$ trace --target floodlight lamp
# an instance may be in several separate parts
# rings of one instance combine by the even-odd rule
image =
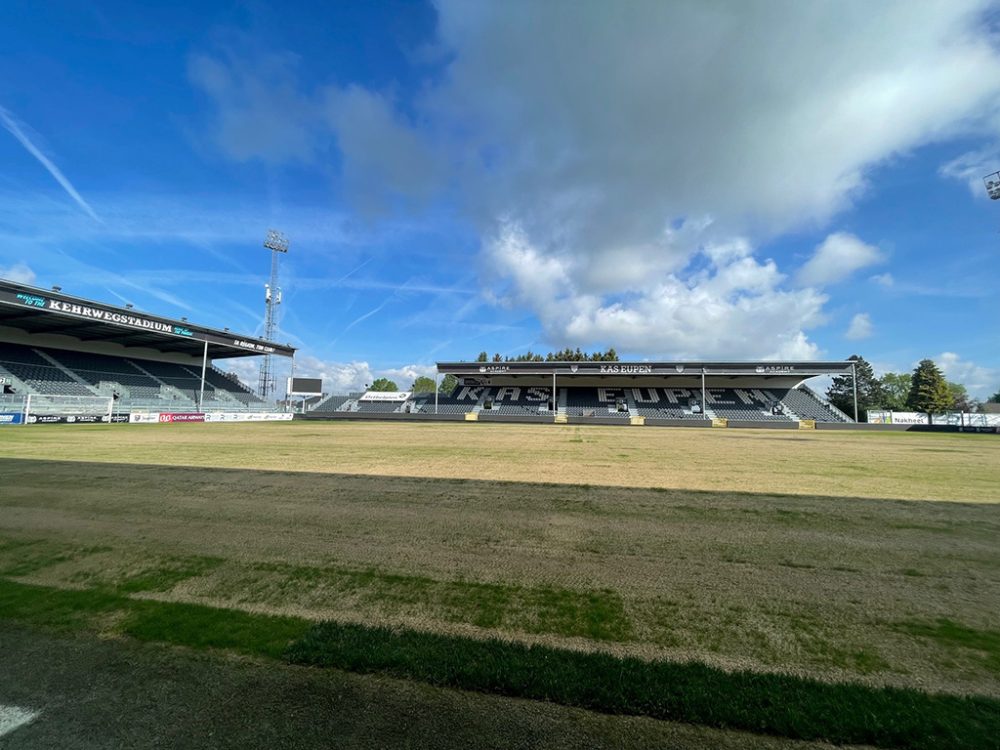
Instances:
[[[263,246],[268,249],[278,252],[287,253],[289,246],[289,240],[281,233],[273,229],[268,231]]]
[[[1000,170],[983,178],[987,192],[990,198],[994,200],[1000,199]]]

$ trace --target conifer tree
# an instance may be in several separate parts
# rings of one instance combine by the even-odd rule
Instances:
[[[931,414],[937,414],[945,412],[951,407],[952,397],[945,379],[941,371],[931,359],[924,359],[918,364],[913,373],[911,387],[906,406],[915,411]]]
[[[848,359],[856,364],[854,368],[857,378],[858,417],[860,421],[866,421],[866,410],[876,408],[882,405],[883,395],[880,381],[875,376],[871,365],[862,357],[858,355],[853,355]],[[834,377],[827,393],[828,400],[835,406],[846,414],[853,414],[854,406],[853,377],[851,373]]]

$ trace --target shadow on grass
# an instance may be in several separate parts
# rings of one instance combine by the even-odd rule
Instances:
[[[301,618],[268,616],[188,604],[137,600],[104,592],[59,590],[0,580],[0,618],[69,630],[80,630],[115,613],[121,632],[136,639],[203,649],[224,649],[259,658],[282,659],[294,664],[334,668],[364,673],[381,673],[442,686],[547,701],[613,714],[638,715],[715,727],[740,729],[784,737],[924,750],[994,747],[1000,732],[1000,702],[990,699],[932,695],[912,690],[826,683],[785,675],[726,671],[696,663],[656,662],[506,642],[337,623],[311,624]]]

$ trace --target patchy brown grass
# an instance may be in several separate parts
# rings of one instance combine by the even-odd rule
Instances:
[[[993,635],[1000,598],[1000,442],[990,436],[784,432],[477,424],[294,423],[289,425],[206,425],[16,428],[0,432],[0,576],[64,587],[104,588],[139,596],[348,621],[407,625],[440,632],[499,634],[521,640],[815,676],[1000,695]],[[941,621],[969,637],[936,638]]]
[[[832,431],[723,430],[468,423],[298,422],[291,423],[150,425],[11,428],[0,431],[0,456],[100,462],[260,469],[398,476],[540,482],[837,496],[1000,503],[1000,440],[985,435],[957,434],[836,432]]]

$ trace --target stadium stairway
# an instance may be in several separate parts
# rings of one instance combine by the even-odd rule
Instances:
[[[635,417],[640,416],[634,396],[633,389],[627,388],[625,391],[625,396],[629,411],[630,419]]]
[[[58,361],[42,349],[33,349],[33,351],[50,364],[72,380],[80,385],[88,391],[90,395],[100,395],[87,381],[75,372]]]

